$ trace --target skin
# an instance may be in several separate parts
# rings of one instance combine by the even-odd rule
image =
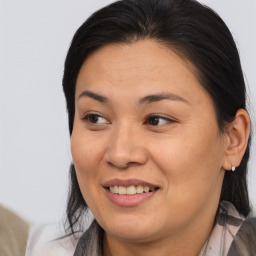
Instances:
[[[240,146],[241,137],[237,136],[239,129],[235,130],[233,126],[228,128],[226,133],[221,133],[218,127],[212,99],[196,78],[193,65],[178,56],[170,49],[152,40],[145,40],[130,44],[111,44],[103,47],[89,56],[82,66],[77,79],[75,99],[76,106],[73,131],[71,139],[71,149],[80,188],[85,200],[96,219],[105,231],[104,240],[104,255],[130,255],[167,255],[198,255],[211,232],[219,200],[225,169],[231,169],[232,160],[238,166],[241,156],[234,157],[234,145],[239,144],[241,153],[247,145]],[[131,207],[120,207],[109,200],[102,185],[110,179],[138,179],[158,185],[159,189],[155,195],[141,204]],[[147,100],[140,102],[143,97],[157,94],[173,96],[169,99],[163,99],[152,102]],[[243,113],[238,116],[237,127],[242,127],[248,131],[248,117]],[[92,92],[106,98],[105,103],[85,92]],[[245,142],[249,132],[243,133]],[[152,119],[152,115],[159,116]]]

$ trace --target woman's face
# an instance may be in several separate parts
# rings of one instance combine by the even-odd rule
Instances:
[[[96,51],[84,62],[77,79],[75,99],[76,106],[73,131],[71,141],[72,153],[80,188],[85,200],[96,219],[109,236],[132,241],[148,241],[165,237],[184,231],[194,234],[201,231],[199,226],[212,224],[218,204],[224,173],[222,166],[225,155],[226,135],[219,132],[213,103],[210,96],[200,84],[193,73],[193,66],[166,47],[152,40],[145,40],[131,44],[110,44]]]

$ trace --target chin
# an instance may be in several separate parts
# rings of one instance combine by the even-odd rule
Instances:
[[[129,231],[122,229],[113,229],[105,232],[108,234],[113,237],[120,240],[124,240],[128,242],[149,242],[153,236],[154,235],[148,232],[149,228],[145,229],[147,230],[138,229],[134,230],[134,229]]]
[[[119,222],[117,221],[112,221],[112,223],[109,223],[105,226],[104,224],[103,228],[107,234],[118,239],[125,240],[131,242],[146,242],[151,240],[155,233],[158,233],[156,227],[156,231],[152,225],[152,222],[144,220],[139,220],[139,221],[135,219],[125,220],[125,218],[120,218],[123,220]]]

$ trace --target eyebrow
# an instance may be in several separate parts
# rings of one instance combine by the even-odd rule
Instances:
[[[106,97],[90,91],[84,91],[79,95],[78,100],[83,97],[88,97],[96,100],[103,103],[107,103],[109,101],[107,97],[106,99]]]
[[[144,104],[147,103],[147,104],[160,101],[163,100],[168,100],[179,101],[184,102],[190,105],[190,104],[187,100],[182,97],[172,93],[158,93],[160,94],[156,94],[148,95],[140,99],[138,103],[140,104]],[[87,91],[84,91],[79,95],[78,100],[83,97],[88,97],[96,100],[103,103],[108,103],[109,101],[110,100],[106,97],[101,95],[94,92],[89,91],[85,90]]]
[[[140,99],[139,102],[140,104],[144,103],[148,103],[157,102],[163,100],[168,100],[179,101],[184,102],[190,105],[190,104],[187,100],[182,97],[172,93],[158,93],[160,94],[155,94],[146,96]]]

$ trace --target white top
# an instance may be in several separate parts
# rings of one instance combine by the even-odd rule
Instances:
[[[55,223],[55,224],[42,225],[40,226],[36,225],[32,226],[29,237],[27,246],[27,250],[25,256],[73,256],[78,240],[76,240],[71,236],[64,238],[60,238],[65,234],[64,231],[63,225]]]

